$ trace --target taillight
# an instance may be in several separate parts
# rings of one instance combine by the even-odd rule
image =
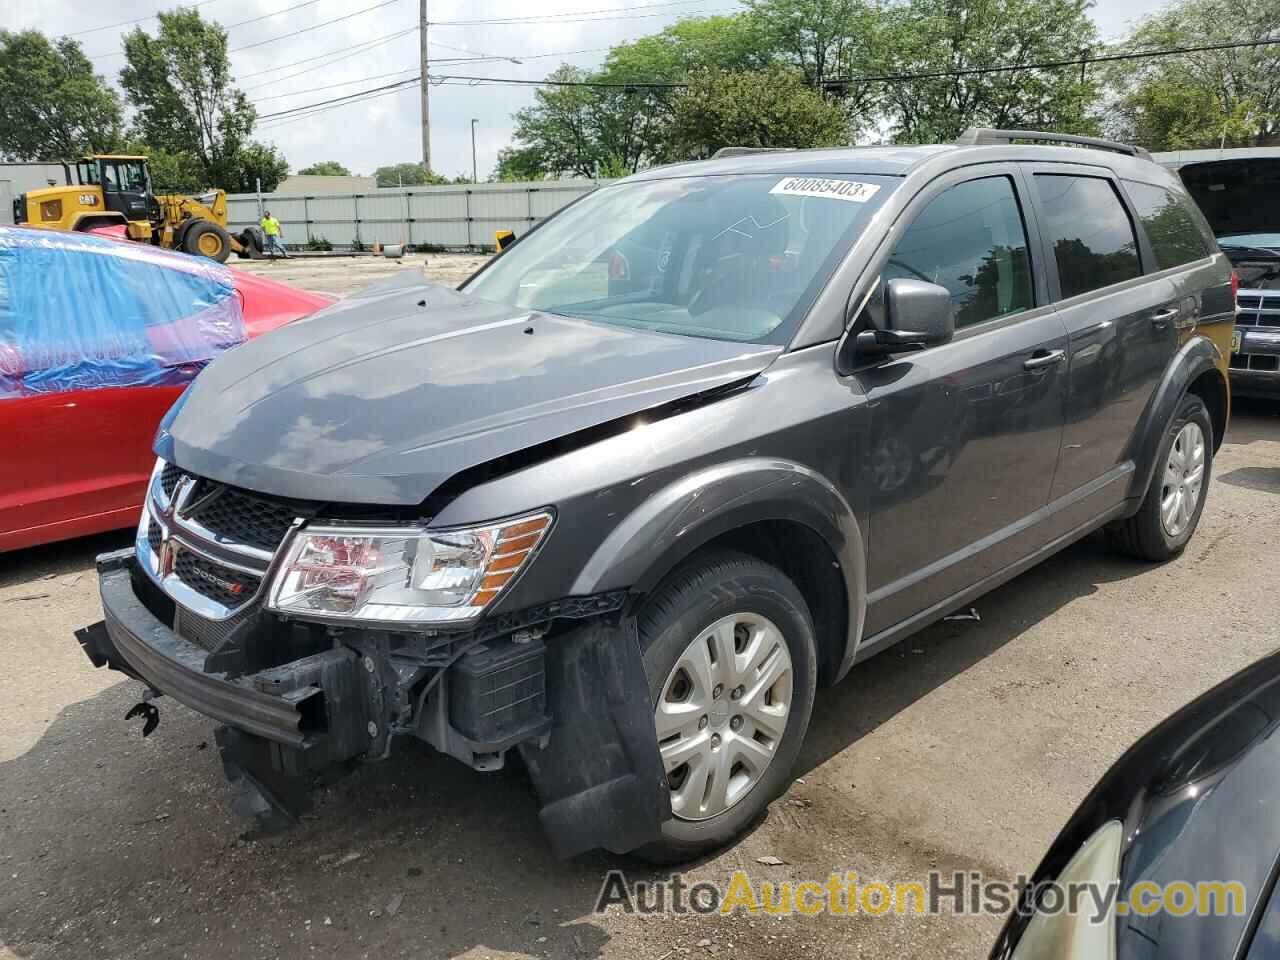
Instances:
[[[1240,285],[1240,280],[1238,271],[1232,269],[1231,274],[1231,291],[1233,302],[1233,304],[1236,300]]]

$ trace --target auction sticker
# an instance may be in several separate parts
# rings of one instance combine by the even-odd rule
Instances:
[[[801,176],[784,178],[770,190],[771,194],[794,196],[825,198],[860,203],[866,202],[880,189],[878,185],[846,180]]]

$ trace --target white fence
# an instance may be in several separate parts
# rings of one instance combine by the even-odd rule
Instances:
[[[511,230],[521,235],[536,223],[605,181],[564,180],[380,189],[367,193],[334,195],[261,194],[261,203],[282,225],[285,243],[299,247],[314,239],[325,239],[337,249],[393,243],[450,248],[493,247],[496,230]],[[259,197],[253,193],[228,196],[230,226],[234,233],[259,221]]]

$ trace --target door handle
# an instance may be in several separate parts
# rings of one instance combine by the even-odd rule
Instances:
[[[1029,358],[1024,361],[1024,370],[1035,370],[1045,368],[1061,362],[1065,359],[1065,350],[1061,349],[1047,350],[1042,349],[1034,352]]]
[[[1179,307],[1167,307],[1153,312],[1150,317],[1153,327],[1157,330],[1162,330],[1166,328],[1171,321],[1178,317],[1182,312]]]

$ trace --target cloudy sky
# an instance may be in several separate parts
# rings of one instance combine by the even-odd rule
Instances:
[[[403,80],[416,74],[418,0],[205,0],[196,4],[204,16],[228,26],[231,58],[238,84],[255,104],[262,119],[254,136],[277,144],[295,170],[322,159],[336,159],[355,172],[369,174],[376,166],[420,158],[419,102],[416,87],[394,90],[372,99],[312,112],[269,116]],[[429,0],[431,73],[539,79],[562,61],[589,68],[599,63],[610,45],[658,30],[682,16],[729,11],[738,7],[734,0],[478,0]],[[497,151],[509,142],[512,112],[533,99],[528,88],[474,85],[456,80],[431,88],[433,168],[448,175],[471,171],[470,121],[476,118],[478,166],[481,178],[493,168]],[[110,4],[80,0],[47,0],[8,5],[6,29],[36,28],[57,35],[74,33],[101,73],[114,81],[124,59],[119,53],[124,20],[150,29],[155,11],[176,5],[157,0],[118,0]],[[1162,6],[1165,0],[1100,0],[1092,13],[1105,39],[1122,36],[1133,19]],[[511,59],[470,60],[481,56]]]

